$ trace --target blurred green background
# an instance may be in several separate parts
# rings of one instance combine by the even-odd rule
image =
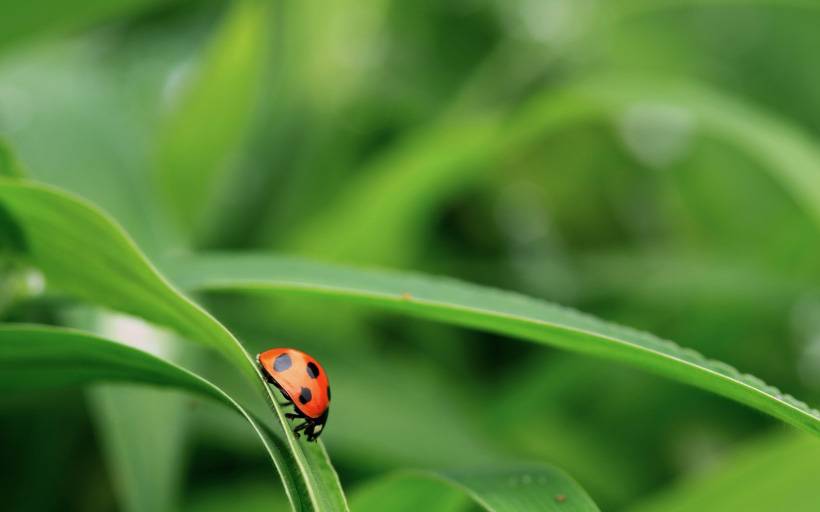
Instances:
[[[0,5],[0,137],[31,178],[78,193],[112,214],[158,264],[180,251],[263,250],[354,264],[418,270],[527,293],[654,333],[745,370],[815,405],[820,401],[820,42],[820,2],[745,0],[541,0],[359,1],[37,0]],[[204,302],[253,351],[296,344],[323,361],[334,385],[334,408],[323,438],[348,494],[390,469],[498,465],[519,461],[549,461],[571,473],[606,510],[818,510],[819,444],[737,404],[630,368],[479,333],[323,302],[212,294]],[[164,391],[105,386],[93,389],[0,396],[0,492],[7,510],[285,510],[286,502],[258,442],[239,418],[211,404]],[[201,368],[214,365],[209,356],[144,324],[69,302],[8,262],[2,264],[1,320],[84,326]]]

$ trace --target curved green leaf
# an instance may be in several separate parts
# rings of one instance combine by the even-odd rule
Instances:
[[[0,324],[0,390],[60,388],[102,382],[126,382],[168,387],[189,392],[215,400],[235,409],[249,422],[258,435],[275,464],[279,465],[283,442],[276,437],[267,433],[264,426],[233,399],[213,384],[186,370],[142,351],[114,342],[69,329],[28,325]],[[290,480],[289,473],[283,473],[286,492],[290,492],[300,484]]]
[[[71,329],[21,324],[2,324],[0,330],[0,389],[4,390],[23,389],[42,389],[87,384],[93,382],[126,382],[171,387],[207,397],[236,408],[234,401],[211,383],[177,366],[144,352],[131,347]]]
[[[268,0],[242,0],[232,4],[208,51],[177,104],[166,121],[160,138],[158,180],[170,206],[188,232],[198,227],[206,206],[211,203],[226,168],[246,135],[264,91],[263,79],[268,67],[270,45],[269,40],[273,27],[272,3]]]
[[[288,488],[293,505],[300,510],[337,510],[347,508],[336,474],[321,443],[298,442],[292,433],[271,388],[266,385],[253,360],[236,338],[207,312],[180,293],[155,269],[121,228],[92,205],[71,195],[52,188],[0,177],[0,204],[14,221],[22,234],[25,252],[35,265],[43,271],[49,283],[84,299],[173,328],[192,341],[204,344],[221,353],[240,370],[274,411],[283,441],[278,447],[285,451],[275,453],[278,470],[284,481],[299,483]]]
[[[390,510],[395,511],[451,511],[464,510],[470,502],[489,512],[518,512],[537,511],[592,512],[600,510],[582,488],[565,473],[553,467],[544,465],[536,465],[529,467],[475,471],[426,472],[421,471],[401,472],[367,485],[356,493],[351,500],[353,509],[359,512]]]
[[[587,123],[615,120],[634,107],[660,107],[672,110],[691,120],[698,133],[727,142],[763,163],[765,170],[796,198],[804,210],[820,225],[820,184],[816,170],[820,168],[820,147],[806,132],[768,112],[705,85],[678,80],[602,75],[580,79],[563,87],[544,91],[526,102],[510,116],[463,117],[445,120],[417,136],[407,137],[356,176],[334,200],[314,216],[289,247],[308,255],[373,264],[399,264],[408,260],[407,238],[418,233],[432,211],[455,192],[485,179],[490,173],[505,168],[497,164],[505,156],[537,143],[554,134]]]
[[[820,146],[805,132],[772,114],[703,85],[684,81],[654,78],[626,78],[613,75],[603,75],[581,81],[564,89],[551,92],[533,100],[512,123],[501,144],[508,148],[532,143],[556,127],[565,127],[592,119],[605,119],[624,114],[628,109],[642,106],[672,108],[686,116],[690,116],[695,128],[703,134],[725,141],[762,162],[767,170],[820,225],[820,182],[817,178],[817,170],[820,166]]]
[[[146,10],[165,2],[157,0],[120,0],[102,1],[86,0],[68,3],[57,0],[37,0],[5,5],[4,12],[0,20],[0,49],[19,40],[28,38],[41,33],[81,28],[111,18]]]
[[[725,363],[710,360],[698,353],[644,332],[606,322],[574,310],[517,294],[446,279],[439,279],[418,275],[359,269],[260,255],[247,254],[181,258],[175,265],[173,273],[183,287],[194,290],[239,290],[262,293],[301,294],[325,296],[347,301],[354,301],[448,323],[475,328],[550,345],[576,352],[628,363],[647,370],[733,399],[816,434],[820,434],[820,412],[750,375],[741,373]]]
[[[791,512],[810,512],[816,510],[820,499],[820,488],[817,484],[817,476],[820,472],[820,441],[810,436],[778,433],[745,444],[712,469],[692,476],[648,498],[630,510],[634,512],[720,512],[724,511],[765,512],[775,510],[787,510]]]

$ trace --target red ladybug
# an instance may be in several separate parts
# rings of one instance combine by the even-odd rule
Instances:
[[[310,441],[315,441],[322,431],[327,420],[331,396],[328,379],[324,370],[314,358],[304,352],[290,348],[273,348],[257,355],[257,361],[267,381],[275,385],[289,402],[283,405],[293,404],[296,412],[285,414],[288,419],[304,418],[305,422],[295,427],[293,431],[298,439],[302,429]]]

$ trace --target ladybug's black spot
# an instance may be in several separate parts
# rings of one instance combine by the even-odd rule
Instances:
[[[329,385],[327,388],[327,396],[329,402],[331,399],[331,393]]]
[[[316,364],[312,362],[308,362],[307,367],[307,373],[310,378],[314,379],[318,377],[320,372]]]
[[[312,394],[310,390],[306,387],[302,387],[300,392],[299,399],[300,403],[304,405],[308,403],[312,398]]]
[[[274,364],[274,370],[278,372],[282,372],[286,370],[291,367],[292,363],[290,356],[286,353],[283,353],[276,357]]]

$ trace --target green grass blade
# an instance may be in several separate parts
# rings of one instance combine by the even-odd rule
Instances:
[[[261,255],[214,255],[209,257],[185,257],[176,262],[174,273],[182,287],[193,290],[239,290],[261,293],[297,294],[323,296],[385,308],[416,316],[483,330],[554,346],[568,350],[631,364],[657,374],[713,392],[745,404],[807,431],[820,435],[820,412],[750,375],[741,373],[725,363],[710,360],[698,353],[644,332],[606,322],[567,308],[517,294],[450,280],[411,274],[357,269]]]
[[[40,34],[57,31],[62,32],[87,26],[111,18],[145,10],[162,3],[158,0],[117,0],[103,1],[85,0],[78,2],[64,2],[60,0],[33,0],[35,1],[6,4],[3,9],[3,15],[0,19],[0,49],[12,43]]]
[[[268,432],[264,425],[224,392],[206,380],[182,368],[134,348],[74,330],[34,325],[2,324],[0,331],[0,390],[41,389],[60,388],[98,383],[133,383],[172,388],[216,400],[236,410],[248,421],[259,437],[275,465],[279,467],[288,463],[281,458],[287,454],[282,440]],[[302,483],[291,478],[291,472],[282,472],[283,484],[296,510],[311,510],[310,503],[301,502],[303,490],[295,496],[290,496]]]
[[[0,375],[0,388],[5,390],[22,389],[43,389],[82,385],[97,382],[125,382],[170,387],[210,398],[233,407],[233,401],[216,387],[205,380],[177,366],[142,351],[111,341],[71,329],[22,324],[1,324],[0,329],[0,364],[4,368]]]
[[[272,3],[268,0],[242,0],[232,5],[201,63],[163,126],[159,143],[160,164],[157,179],[170,207],[174,211],[187,232],[201,227],[200,222],[219,185],[225,178],[225,173],[249,129],[265,89],[263,83],[271,56],[268,51],[273,25]]]
[[[254,384],[274,412],[282,439],[280,446],[284,450],[279,459],[284,465],[278,466],[282,479],[301,482],[291,493],[295,507],[301,503],[304,510],[337,510],[347,508],[338,479],[321,443],[300,442],[295,438],[271,388],[262,379],[252,358],[233,335],[203,309],[174,289],[149,262],[123,230],[103,213],[87,202],[56,189],[14,180],[0,178],[0,204],[14,221],[22,234],[25,252],[35,265],[43,271],[49,283],[78,297],[173,328],[192,341],[204,344],[221,353]]]
[[[558,89],[551,89],[536,95],[511,115],[450,119],[402,141],[360,172],[331,203],[314,215],[287,247],[306,255],[361,263],[398,265],[409,261],[408,241],[422,229],[432,212],[455,192],[486,179],[489,174],[505,167],[497,164],[503,157],[539,143],[551,135],[589,123],[612,122],[635,106],[661,107],[671,109],[692,121],[697,134],[709,136],[732,145],[764,164],[764,169],[792,195],[820,226],[820,182],[815,173],[820,166],[820,147],[806,132],[766,111],[702,84],[651,77],[625,77],[603,75],[578,80]]]
[[[798,202],[815,221],[820,225],[820,183],[816,171],[820,166],[820,147],[809,134],[772,114],[704,85],[681,80],[652,77],[623,77],[616,75],[603,75],[581,81],[562,90],[553,91],[533,100],[511,124],[502,145],[511,148],[533,143],[556,128],[563,128],[596,119],[614,119],[635,107],[660,107],[673,110],[683,116],[688,116],[699,134],[710,136],[736,147],[763,163],[765,168]]]
[[[793,512],[810,512],[816,510],[820,499],[820,488],[817,484],[817,477],[820,472],[820,441],[812,437],[778,433],[745,445],[716,468],[690,478],[651,497],[631,510],[635,512],[716,512],[740,510],[747,512],[765,512],[775,510],[787,510]]]
[[[447,511],[465,510],[465,505],[471,502],[487,512],[522,512],[535,511],[594,512],[599,510],[583,488],[562,471],[550,466],[538,465],[529,467],[475,471],[424,472],[420,471],[402,472],[367,485],[352,497],[352,507],[357,512],[379,511],[383,510],[406,511],[424,510]]]
[[[117,492],[120,507],[127,512],[167,512],[178,510],[185,463],[187,415],[189,411],[189,397],[143,386],[125,386],[119,385],[97,385],[87,395],[98,437],[104,449],[104,456]]]

